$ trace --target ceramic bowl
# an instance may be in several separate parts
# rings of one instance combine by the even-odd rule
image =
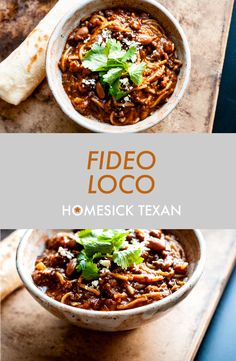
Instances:
[[[72,105],[62,85],[61,76],[61,72],[58,66],[67,38],[70,33],[79,23],[82,17],[90,15],[93,12],[99,10],[118,6],[123,7],[127,6],[127,2],[123,0],[83,0],[78,2],[78,5],[70,10],[59,22],[51,36],[47,50],[46,61],[46,69],[49,86],[57,102],[65,114],[70,118],[83,127],[95,132],[114,133],[123,133],[140,132],[152,127],[164,119],[176,106],[182,97],[187,86],[189,80],[191,64],[190,49],[185,35],[183,30],[178,22],[169,11],[155,0],[129,0],[128,8],[140,9],[146,11],[156,18],[166,31],[167,35],[172,39],[176,46],[179,58],[183,64],[179,76],[177,85],[173,94],[168,102],[146,119],[133,125],[121,126],[116,126],[102,122],[98,120],[86,117],[77,112]]]
[[[18,272],[26,288],[39,304],[40,304],[47,310],[59,318],[64,319],[80,327],[90,329],[102,331],[118,331],[134,329],[152,320],[154,320],[162,316],[179,302],[187,296],[197,282],[203,270],[205,261],[205,242],[203,237],[198,230],[172,230],[173,234],[177,236],[179,241],[185,250],[187,258],[190,264],[189,269],[189,279],[184,286],[171,295],[163,299],[141,307],[128,310],[116,311],[101,311],[85,310],[66,305],[54,300],[46,295],[33,283],[31,275],[34,269],[36,257],[42,254],[45,244],[45,240],[57,232],[50,230],[46,231],[32,230],[28,230],[18,246],[16,262]]]

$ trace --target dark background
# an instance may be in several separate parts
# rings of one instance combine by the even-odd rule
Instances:
[[[236,361],[236,292],[236,271],[235,269],[229,281],[218,306],[216,311],[201,345],[195,361]]]
[[[216,114],[215,119],[213,133],[236,133],[236,2],[234,8],[228,43],[223,71],[219,97],[218,101]]]

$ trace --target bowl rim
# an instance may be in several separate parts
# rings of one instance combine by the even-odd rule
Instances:
[[[54,90],[54,85],[53,76],[51,76],[51,72],[52,64],[51,55],[54,43],[61,35],[61,30],[70,17],[72,17],[74,13],[94,0],[83,0],[74,6],[59,20],[50,37],[46,51],[46,74],[49,87],[57,103],[65,115],[81,126],[85,129],[98,133],[122,134],[127,133],[137,133],[149,129],[163,121],[175,108],[181,100],[189,83],[191,68],[191,54],[188,41],[184,31],[177,19],[173,16],[171,12],[156,0],[139,0],[142,2],[151,4],[165,14],[167,18],[171,21],[179,33],[183,43],[183,47],[186,59],[185,73],[182,86],[180,89],[176,98],[165,112],[160,118],[157,116],[158,110],[157,110],[151,115],[145,119],[135,124],[123,126],[116,126],[101,122],[97,119],[93,119],[94,123],[90,123],[91,118],[84,116],[78,112],[75,113],[70,111],[65,104],[66,102]],[[124,0],[124,6],[127,6]],[[156,114],[155,120],[153,119]],[[102,129],[100,128],[102,123]]]
[[[206,246],[204,237],[199,229],[190,229],[194,234],[198,243],[200,256],[196,267],[186,284],[179,289],[174,293],[161,300],[155,301],[147,305],[125,310],[109,311],[99,311],[82,309],[67,305],[53,299],[41,291],[34,283],[31,276],[28,278],[24,269],[22,262],[24,255],[24,249],[30,235],[33,231],[33,229],[28,229],[25,233],[19,243],[16,254],[16,267],[19,275],[23,283],[27,290],[38,298],[56,308],[66,312],[73,313],[74,315],[92,318],[102,317],[103,318],[112,318],[121,317],[127,315],[132,316],[148,312],[165,310],[172,306],[172,303],[176,304],[179,301],[196,285],[204,269],[206,258]]]

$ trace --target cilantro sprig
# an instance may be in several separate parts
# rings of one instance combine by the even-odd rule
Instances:
[[[123,50],[121,42],[120,42],[115,39],[110,39],[105,43],[100,45],[95,43],[89,51],[85,55],[82,62],[83,66],[89,69],[93,72],[98,72],[103,85],[107,85],[109,89],[109,94],[118,100],[127,95],[127,91],[122,90],[121,84],[120,80],[122,76],[128,76],[135,85],[140,85],[142,82],[142,78],[146,65],[145,63],[135,63],[131,61],[136,58],[138,50],[136,46],[132,45],[128,50]]]
[[[101,229],[93,230],[88,228],[77,233],[77,241],[83,248],[77,258],[77,271],[82,274],[83,278],[87,281],[90,281],[99,278],[100,271],[97,265],[98,261],[105,258],[112,261],[124,270],[133,265],[141,263],[143,259],[140,255],[142,250],[139,248],[124,249],[125,242],[126,238],[130,232],[123,229]]]
[[[134,264],[138,264],[142,262],[144,258],[140,257],[140,248],[136,248],[138,249],[126,250],[115,252],[114,251],[113,257],[113,261],[119,266],[123,269],[127,269],[129,267]]]

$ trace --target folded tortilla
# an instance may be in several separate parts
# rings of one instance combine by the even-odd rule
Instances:
[[[3,61],[0,64],[0,97],[7,102],[17,106],[22,101],[28,98],[45,77],[45,58],[46,50],[49,38],[59,20],[68,10],[72,6],[79,2],[77,0],[60,0],[29,35],[24,42]]]
[[[25,230],[19,230],[12,233],[11,235],[0,242],[0,301],[1,301],[15,290],[21,286],[22,282],[19,277],[16,268],[16,252],[19,242],[21,238],[25,232]]]

